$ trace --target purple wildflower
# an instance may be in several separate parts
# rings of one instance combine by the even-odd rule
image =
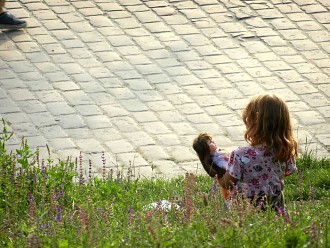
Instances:
[[[55,218],[56,223],[57,222],[62,220],[62,209],[60,205],[57,205],[56,209],[57,211]]]

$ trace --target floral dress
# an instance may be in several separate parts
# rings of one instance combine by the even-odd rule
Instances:
[[[237,185],[239,190],[245,193],[247,197],[253,197],[270,196],[275,197],[280,195],[284,186],[283,178],[297,171],[296,163],[293,157],[286,162],[273,162],[274,153],[264,145],[260,145],[258,146],[248,146],[240,147],[232,151],[228,165],[228,173],[234,178],[238,179]]]

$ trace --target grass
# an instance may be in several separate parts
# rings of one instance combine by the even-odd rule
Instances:
[[[131,174],[115,174],[111,171],[106,171],[105,166],[101,178],[92,178],[92,164],[87,175],[82,174],[82,159],[55,162],[49,157],[44,160],[39,158],[38,152],[32,152],[25,140],[15,153],[7,153],[6,144],[11,135],[5,128],[0,140],[0,247],[172,247],[330,247],[329,216],[330,158],[316,159],[310,151],[301,156],[298,160],[299,173],[286,178],[285,194],[288,210],[288,214],[278,215],[272,211],[258,212],[241,198],[238,205],[229,210],[225,206],[219,190],[210,191],[214,181],[207,176],[195,175],[191,173],[169,180],[159,178],[147,180]],[[146,209],[147,204],[163,199],[169,200],[173,204],[178,204],[179,208],[173,208],[169,211],[154,208]]]

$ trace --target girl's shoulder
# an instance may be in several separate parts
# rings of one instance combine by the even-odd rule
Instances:
[[[233,154],[234,153],[238,155],[256,155],[260,153],[260,152],[264,152],[266,149],[265,145],[255,145],[257,146],[245,145],[247,146],[242,146],[237,148],[233,150]]]

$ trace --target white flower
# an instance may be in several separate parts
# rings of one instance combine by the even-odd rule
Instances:
[[[144,210],[149,210],[158,208],[159,209],[163,210],[167,212],[171,210],[173,206],[176,209],[180,209],[180,206],[178,204],[169,202],[170,201],[164,200],[159,200],[161,201],[151,203],[143,207]]]

